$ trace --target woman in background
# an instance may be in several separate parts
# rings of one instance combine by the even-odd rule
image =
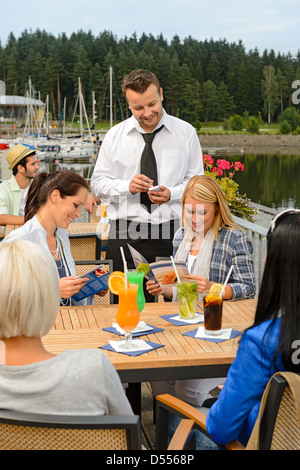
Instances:
[[[24,225],[13,231],[3,240],[7,242],[22,239],[37,243],[48,249],[55,261],[59,275],[61,305],[69,305],[73,302],[70,298],[85,285],[88,279],[77,277],[74,261],[72,257],[67,229],[72,220],[81,215],[81,207],[85,204],[88,194],[88,184],[81,176],[70,170],[62,170],[52,173],[40,172],[33,181],[29,189],[25,211],[25,221]]]

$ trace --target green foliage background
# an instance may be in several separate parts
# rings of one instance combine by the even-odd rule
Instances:
[[[29,75],[35,89],[44,101],[49,94],[51,112],[54,119],[60,117],[65,97],[67,104],[67,112],[70,117],[74,108],[78,86],[78,77],[81,78],[87,110],[91,116],[92,104],[92,91],[95,91],[97,121],[108,120],[108,67],[113,66],[114,121],[126,118],[129,114],[121,89],[121,82],[124,75],[135,68],[146,68],[157,74],[164,90],[164,106],[169,113],[191,122],[223,121],[236,114],[241,115],[260,116],[267,120],[264,97],[264,67],[274,67],[274,79],[276,83],[277,103],[272,119],[277,122],[279,116],[286,108],[291,107],[292,82],[300,77],[300,50],[296,57],[265,50],[260,56],[257,49],[246,51],[242,43],[228,43],[225,39],[217,41],[210,40],[198,41],[189,36],[182,41],[176,34],[169,43],[162,35],[156,37],[144,34],[140,38],[135,35],[118,39],[112,32],[104,31],[95,37],[91,32],[79,31],[68,36],[63,33],[56,37],[45,31],[38,30],[34,32],[25,30],[18,39],[11,33],[5,45],[0,43],[0,79],[6,83],[6,95],[24,95],[28,86]]]

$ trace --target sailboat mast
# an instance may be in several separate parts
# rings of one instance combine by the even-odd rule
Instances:
[[[80,123],[80,132],[81,138],[83,137],[83,133],[82,118],[82,101],[81,84],[80,77],[78,77],[78,91],[79,99]]]
[[[110,87],[110,128],[112,128],[113,120],[113,111],[112,94],[112,68],[110,65],[109,69]]]

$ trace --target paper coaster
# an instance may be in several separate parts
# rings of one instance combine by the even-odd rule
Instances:
[[[115,343],[124,343],[125,339],[120,341],[111,341],[110,344],[104,345],[105,346],[100,346],[100,348],[114,352],[119,352],[119,353],[128,355],[133,356],[138,356],[148,352],[155,349],[162,347],[164,347],[164,345],[147,341],[139,340],[134,340],[144,343],[144,349],[138,349],[130,351],[126,350],[119,349],[117,344]],[[116,349],[114,347],[115,345]]]
[[[167,315],[162,315],[161,318],[162,318],[176,326],[204,323],[204,315],[200,313],[196,312],[195,317],[194,319],[190,319],[184,320],[179,317],[179,313],[178,315],[171,314]]]
[[[215,335],[209,335],[205,334],[203,326],[199,326],[197,329],[184,333],[183,334],[183,335],[192,337],[208,341],[211,341],[217,343],[229,340],[230,339],[240,336],[242,334],[240,331],[231,329],[223,329],[221,334],[219,335],[213,336]]]
[[[162,331],[164,331],[163,328],[154,327],[154,326],[147,325],[148,327],[148,329],[143,330],[142,328],[141,331],[132,332],[132,337],[136,337],[144,335],[148,335]],[[103,330],[121,336],[125,334],[121,329],[117,328],[113,325],[112,327],[103,328]]]

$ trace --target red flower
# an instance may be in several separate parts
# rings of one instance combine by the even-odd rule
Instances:
[[[213,165],[214,162],[212,157],[209,155],[203,154],[203,158],[204,164],[209,165]]]
[[[222,170],[230,169],[231,163],[224,159],[220,160],[219,158],[217,161],[218,167]]]

